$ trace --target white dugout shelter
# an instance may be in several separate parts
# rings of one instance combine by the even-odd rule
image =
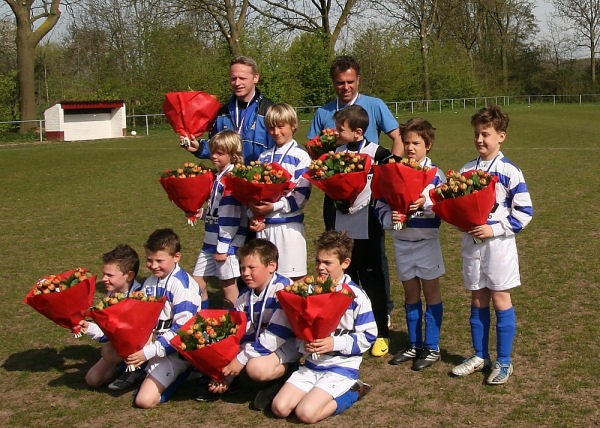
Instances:
[[[113,138],[126,136],[126,118],[125,105],[122,100],[109,100],[105,101],[64,101],[49,108],[44,112],[46,140],[74,141]]]

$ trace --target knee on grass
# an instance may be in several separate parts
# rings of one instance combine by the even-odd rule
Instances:
[[[145,395],[138,393],[135,398],[134,404],[135,402],[136,407],[144,409],[148,409],[156,407],[160,402],[160,395],[156,396],[153,396],[149,394]]]

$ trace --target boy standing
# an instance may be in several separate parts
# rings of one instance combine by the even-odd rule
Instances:
[[[345,231],[354,241],[350,264],[347,269],[347,274],[364,288],[371,302],[379,334],[371,351],[373,356],[380,357],[385,356],[389,349],[389,333],[387,303],[387,297],[385,287],[385,275],[383,263],[384,233],[381,225],[374,213],[374,202],[371,197],[371,186],[372,173],[369,173],[366,185],[352,205],[348,207],[345,203],[336,202],[335,230]],[[338,133],[337,141],[340,145],[335,152],[367,153],[372,159],[373,164],[385,162],[393,155],[383,147],[368,141],[364,138],[364,131],[370,122],[366,111],[360,105],[352,105],[336,112],[334,116]]]
[[[502,155],[500,148],[505,139],[509,118],[498,106],[492,106],[480,110],[472,116],[471,124],[474,128],[474,143],[479,156],[462,167],[460,172],[481,169],[499,177],[496,186],[496,203],[485,224],[476,226],[462,235],[463,275],[466,289],[471,290],[471,314],[470,319],[472,340],[475,354],[451,370],[455,376],[463,376],[491,367],[491,363],[488,348],[490,320],[490,299],[493,303],[497,319],[496,331],[497,335],[497,360],[487,380],[487,384],[496,385],[506,383],[513,371],[513,366],[510,356],[516,328],[515,312],[511,300],[510,289],[521,285],[515,234],[521,231],[532,219],[533,211],[531,199],[521,170]],[[482,243],[476,243],[473,238],[478,238]]]
[[[410,215],[405,228],[398,230],[392,230],[396,260],[397,274],[403,285],[405,298],[405,311],[409,342],[408,348],[395,355],[389,363],[393,365],[413,360],[412,369],[418,371],[428,367],[440,360],[439,338],[443,315],[443,307],[439,281],[439,277],[445,273],[445,269],[439,239],[439,229],[441,221],[431,210],[432,202],[429,196],[429,190],[447,181],[444,174],[438,169],[433,179],[422,191],[420,197],[409,206]],[[435,128],[424,118],[412,118],[400,127],[406,158],[415,160],[421,167],[436,168],[428,156],[434,142]],[[394,224],[402,220],[398,211],[392,211],[389,205],[383,200],[377,200],[375,211],[385,229],[392,229]],[[421,299],[421,289],[426,300],[425,321],[425,338],[422,332],[423,309]]]
[[[316,242],[316,271],[319,276],[330,276],[333,281],[337,283],[337,291],[341,290],[343,285],[349,287],[356,297],[341,318],[336,330],[328,337],[315,340],[309,343],[299,341],[303,352],[308,355],[316,353],[320,356],[316,359],[307,357],[303,366],[293,373],[274,399],[271,408],[278,417],[286,417],[293,411],[302,422],[315,423],[333,414],[341,413],[369,391],[370,386],[359,381],[359,369],[362,359],[362,354],[370,348],[377,336],[377,328],[369,299],[363,290],[354,283],[344,271],[350,265],[353,241],[345,232],[333,231],[325,231]]]
[[[247,286],[241,293],[235,305],[235,309],[246,313],[248,320],[246,333],[242,339],[238,355],[223,370],[224,375],[229,377],[222,383],[213,382],[209,387],[210,392],[223,393],[234,378],[245,368],[248,376],[255,381],[263,382],[276,381],[268,385],[257,394],[253,403],[256,409],[263,410],[268,406],[286,378],[288,373],[297,366],[296,362],[300,356],[296,349],[296,341],[286,316],[277,299],[276,292],[293,283],[292,281],[276,272],[278,264],[278,250],[274,244],[264,239],[254,239],[238,249],[241,268],[241,277]]]
[[[110,251],[102,255],[103,264],[102,273],[102,280],[105,286],[107,294],[110,297],[117,293],[122,293],[128,296],[132,293],[140,290],[141,286],[135,279],[139,269],[139,258],[137,252],[128,245],[121,244]],[[80,322],[82,332],[94,340],[104,342],[101,349],[101,358],[95,365],[90,368],[85,377],[86,383],[91,387],[96,388],[108,383],[114,378],[118,370],[118,366],[123,363],[123,359],[116,351],[110,342],[107,342],[103,332],[97,324],[84,320]],[[144,374],[143,370],[139,369],[132,372],[125,372],[118,378],[107,385],[110,390],[122,391],[133,386],[143,378]]]
[[[263,163],[278,162],[291,176],[291,180],[295,185],[292,190],[275,203],[261,201],[260,203],[250,205],[250,216],[259,217],[264,216],[264,222],[258,222],[255,218],[251,219],[250,228],[257,232],[257,237],[271,241],[275,244],[279,252],[278,272],[283,275],[295,281],[306,275],[306,246],[303,208],[308,200],[311,190],[311,183],[302,176],[307,171],[311,161],[310,157],[306,151],[297,144],[293,137],[298,125],[296,113],[292,106],[282,103],[270,106],[265,115],[265,125],[276,146],[259,155],[259,161]]]
[[[197,313],[201,302],[201,294],[198,285],[192,276],[179,267],[178,263],[181,257],[181,248],[178,236],[170,229],[158,229],[151,234],[144,245],[146,256],[146,266],[153,274],[144,281],[143,290],[147,296],[166,297],[165,305],[160,315],[153,334],[153,339],[140,350],[128,356],[124,362],[138,366],[148,360],[147,375],[135,397],[135,404],[142,408],[151,408],[168,399],[184,376],[191,364],[179,357],[174,347],[169,342],[175,336],[178,329]]]

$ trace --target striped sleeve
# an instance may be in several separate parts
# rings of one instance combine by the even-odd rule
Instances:
[[[242,216],[245,216],[245,211],[239,201],[230,194],[229,195],[225,195],[221,198],[218,209],[218,239],[216,248],[216,252],[222,254],[230,254],[230,248],[240,228]]]
[[[521,170],[511,164],[511,166],[504,169],[504,173],[495,173],[498,177],[499,181],[506,190],[506,194],[503,201],[496,201],[503,204],[506,214],[498,219],[498,223],[492,224],[492,228],[494,231],[494,236],[510,236],[518,233],[529,224],[533,216],[533,210],[532,203],[528,188]],[[507,160],[504,157],[503,161]]]
[[[357,287],[352,287],[352,291],[355,293],[356,297],[352,304],[352,308],[354,316],[354,328],[351,333],[338,336],[334,336],[334,350],[343,355],[352,356],[360,356],[369,349],[376,340],[378,332],[370,301],[364,292]]]

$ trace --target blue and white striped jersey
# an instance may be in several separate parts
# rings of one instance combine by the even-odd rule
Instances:
[[[303,222],[304,216],[302,210],[307,201],[310,196],[311,190],[311,183],[302,176],[309,168],[311,161],[310,157],[306,151],[295,142],[297,141],[293,140],[280,147],[276,146],[260,154],[259,161],[266,163],[276,162],[284,168],[291,176],[291,181],[295,183],[295,187],[291,190],[278,201],[273,204],[274,210],[265,216],[265,224],[271,224],[297,222]]]
[[[336,330],[330,334],[334,337],[334,351],[321,355],[316,359],[306,357],[305,366],[310,369],[317,371],[330,371],[354,379],[359,379],[359,368],[362,361],[362,354],[368,350],[376,340],[378,332],[370,301],[363,289],[354,283],[346,273],[336,288],[340,291],[343,283],[347,284],[356,297],[343,315]],[[299,352],[306,354],[303,340],[297,339]]]
[[[107,339],[101,329],[96,323],[89,321],[88,326],[84,334],[92,339],[92,340],[106,343]],[[134,279],[129,288],[126,294],[127,298],[133,292],[141,290],[142,288],[141,284]],[[112,297],[115,293],[107,293],[107,297]]]
[[[157,356],[163,357],[177,350],[169,343],[179,329],[193,316],[198,312],[201,302],[201,292],[197,283],[190,275],[176,264],[170,274],[161,279],[153,275],[147,278],[143,285],[143,291],[147,296],[166,297],[165,305],[159,316],[156,331],[158,336],[156,340],[144,346],[143,350],[147,359]]]
[[[255,294],[254,290],[247,287],[240,294],[236,302],[235,309],[246,313],[247,319],[246,332],[242,339],[237,359],[241,364],[246,365],[249,359],[268,355],[274,352],[288,340],[296,340],[286,316],[276,296],[276,292],[291,284],[291,280],[275,272],[267,287],[259,295]]]
[[[435,215],[431,208],[433,204],[429,195],[430,190],[446,182],[445,173],[438,168],[432,181],[426,186],[421,194],[425,197],[425,202],[422,209],[411,214],[405,228],[391,231],[393,238],[405,241],[417,241],[425,239],[436,239],[439,235],[439,228],[441,224],[441,219]],[[375,214],[380,221],[384,229],[393,229],[391,207],[386,203],[384,199],[378,199],[375,206]],[[420,162],[420,166],[435,167],[430,158],[426,157]]]
[[[498,181],[496,185],[496,206],[488,218],[487,224],[492,226],[494,236],[512,236],[521,231],[531,221],[533,214],[532,201],[523,175],[520,169],[504,156],[500,151],[495,158],[489,161],[483,161],[479,157],[465,164],[460,171],[462,173],[467,171],[480,169],[498,177]]]
[[[205,224],[205,230],[204,241],[202,251],[212,254],[218,253],[223,254],[235,254],[238,248],[244,243],[247,232],[248,220],[245,209],[239,201],[230,194],[224,195],[225,187],[222,181],[223,176],[233,169],[233,164],[231,164],[217,175],[212,187],[207,207],[206,213],[203,217]]]

